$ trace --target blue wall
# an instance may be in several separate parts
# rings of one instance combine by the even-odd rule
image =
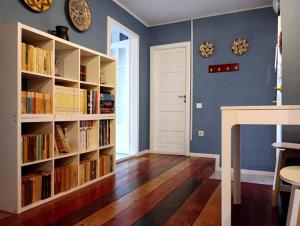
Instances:
[[[150,81],[149,76],[149,50],[148,37],[149,29],[113,2],[110,0],[88,0],[92,11],[93,21],[92,27],[87,31],[83,33],[76,32],[67,21],[65,14],[64,7],[65,1],[61,0],[55,1],[49,11],[40,14],[31,12],[22,5],[23,0],[14,1],[8,0],[1,0],[0,5],[0,23],[6,23],[18,21],[37,28],[44,31],[50,30],[54,30],[56,25],[65,25],[70,27],[69,36],[71,41],[95,50],[106,53],[107,27],[107,16],[110,16],[126,26],[140,36],[140,95],[139,99],[140,115],[140,134],[144,134],[139,137],[140,146],[139,150],[144,150],[149,148],[149,85]]]
[[[270,105],[275,97],[275,93],[273,89],[276,83],[276,75],[273,68],[277,27],[277,19],[271,8],[256,10],[200,19],[194,21],[194,47],[193,52],[194,62],[193,99],[194,103],[193,110],[193,137],[190,148],[190,152],[203,153],[220,154],[221,146],[221,117],[220,106],[225,105]],[[275,151],[271,149],[270,144],[275,141],[275,127],[262,127],[250,126],[241,128],[241,150],[242,167],[245,169],[273,171],[275,162]],[[190,40],[190,22],[173,24],[155,27],[150,29],[150,41],[151,45],[157,45]],[[232,54],[231,49],[231,42],[238,37],[243,37],[247,38],[250,44],[249,52],[245,55],[239,57]],[[215,64],[225,64],[228,63],[240,63],[240,72],[228,73],[208,74],[208,65]],[[206,40],[214,42],[216,46],[215,54],[211,57],[207,59],[200,57],[199,52],[199,44]],[[195,109],[195,102],[203,102],[203,110]],[[196,135],[198,130],[205,130],[205,137],[199,137]]]
[[[183,21],[185,22],[181,22],[165,25],[151,27],[149,28],[149,32],[150,36],[149,41],[150,46],[165,44],[170,43],[181,42],[190,41],[191,39],[191,25],[190,21]]]

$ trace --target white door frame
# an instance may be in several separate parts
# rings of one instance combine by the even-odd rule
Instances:
[[[169,44],[154,46],[150,47],[150,152],[158,153],[154,149],[155,123],[157,121],[155,118],[155,111],[154,111],[156,104],[155,98],[156,90],[154,78],[155,69],[154,68],[154,52],[160,50],[170,49],[174,48],[185,47],[186,49],[186,73],[187,71],[186,78],[186,120],[185,124],[186,128],[185,135],[185,155],[188,156],[190,155],[190,100],[190,96],[191,86],[190,88],[191,80],[191,73],[190,69],[191,57],[190,53],[191,49],[191,42],[181,42],[179,43]]]
[[[132,104],[131,109],[131,118],[136,119],[137,120],[131,120],[131,135],[130,133],[131,139],[131,144],[133,151],[132,155],[134,155],[138,154],[139,150],[139,42],[139,35],[134,32],[116,20],[109,16],[107,16],[107,55],[111,56],[111,39],[112,27],[114,24],[121,28],[125,33],[129,34],[131,39],[135,42],[137,49],[133,50],[137,53],[135,54],[131,54],[135,56],[130,58],[131,66],[129,67],[133,69],[133,71],[131,71],[131,80],[134,81],[134,84],[130,84],[133,86],[133,93],[131,93]],[[133,64],[136,64],[136,67],[133,66]]]

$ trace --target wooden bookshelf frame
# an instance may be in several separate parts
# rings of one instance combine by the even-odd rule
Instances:
[[[0,163],[0,179],[1,183],[0,190],[0,210],[16,213],[20,213],[65,195],[103,179],[111,175],[115,174],[115,145],[109,145],[109,152],[113,157],[113,172],[100,178],[98,170],[97,171],[97,178],[79,186],[79,173],[78,174],[78,185],[70,190],[58,194],[54,194],[54,171],[57,164],[65,161],[67,163],[72,159],[72,165],[76,165],[79,171],[80,158],[91,155],[99,161],[99,155],[101,148],[99,147],[94,150],[82,151],[79,144],[80,139],[80,121],[87,120],[98,121],[95,125],[95,130],[99,131],[99,121],[105,119],[115,120],[115,114],[100,114],[100,103],[98,110],[99,114],[82,114],[78,113],[70,114],[63,114],[55,112],[55,84],[64,85],[68,87],[75,87],[79,94],[81,86],[100,91],[101,87],[110,89],[112,94],[116,94],[116,64],[114,59],[106,55],[71,42],[64,40],[21,23],[13,23],[15,24],[1,25],[2,34],[0,38],[1,51],[0,56],[0,64],[2,72],[2,79],[0,83],[0,100],[2,108],[0,112],[0,143],[1,147],[0,152],[1,156]],[[52,153],[52,157],[47,159],[23,164],[21,157],[22,123],[52,123],[53,144],[54,142],[54,128],[56,123],[64,123],[68,125],[72,125],[72,140],[77,140],[75,151],[61,156],[56,156],[53,148]],[[21,206],[21,196],[22,171],[39,169],[45,166],[52,174],[51,197],[36,202],[24,207]],[[21,114],[21,99],[22,83],[22,79],[28,79],[35,84],[39,85],[39,81],[47,81],[45,90],[42,83],[40,90],[51,94],[53,101],[51,114]],[[51,75],[22,70],[22,41],[30,42],[29,43],[52,51]],[[58,71],[62,73],[62,77],[55,76],[55,56],[64,58],[64,63]],[[80,81],[80,64],[87,66],[87,82]],[[100,84],[100,72],[105,72],[107,81],[107,85]],[[115,123],[112,123],[111,131],[112,137],[115,137]],[[96,133],[99,142],[99,132]],[[80,98],[78,104],[80,107]],[[99,163],[97,167],[99,170]]]

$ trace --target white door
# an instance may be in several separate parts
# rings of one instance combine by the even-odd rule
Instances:
[[[151,95],[150,138],[150,147],[151,151],[166,154],[189,155],[189,129],[190,93],[190,45],[189,41],[184,43],[181,43],[157,46],[151,47]]]

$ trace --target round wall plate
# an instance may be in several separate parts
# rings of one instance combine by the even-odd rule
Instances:
[[[206,41],[204,42],[200,45],[199,52],[202,57],[207,58],[213,55],[214,54],[215,46],[213,43]]]
[[[48,10],[51,6],[53,1],[51,0],[24,0],[24,3],[32,10],[36,12],[44,12]]]
[[[249,45],[248,41],[244,38],[238,38],[234,40],[232,44],[232,52],[236,55],[240,56],[248,52]]]
[[[88,30],[90,27],[92,23],[92,16],[90,8],[88,4],[87,0],[69,0],[68,5],[69,16],[71,21],[75,28],[82,32]]]

